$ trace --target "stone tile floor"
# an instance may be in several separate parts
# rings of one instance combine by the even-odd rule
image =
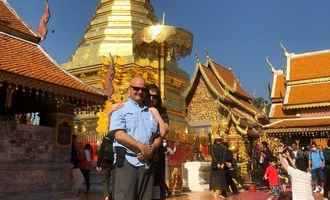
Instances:
[[[250,192],[246,191],[242,192],[238,195],[234,195],[227,198],[225,199],[228,200],[265,200],[269,197],[269,193],[261,191],[254,192]],[[168,200],[216,200],[211,192],[201,192],[199,193],[184,193],[180,195],[175,196],[175,197],[168,198]],[[91,193],[87,195],[86,194],[82,194],[80,200],[103,200],[103,198],[101,194],[93,193]],[[321,194],[316,194],[315,197],[316,200],[320,200],[324,199],[319,195]]]
[[[216,200],[211,192],[199,192],[201,193],[195,192],[197,193],[185,193],[168,198],[168,200]],[[257,192],[251,193],[247,192],[243,192],[238,195],[232,196],[227,198],[227,200],[266,200],[268,196],[268,194],[263,192]],[[103,200],[103,199],[102,195],[94,193],[91,193],[87,195],[85,194],[81,195],[81,200]]]

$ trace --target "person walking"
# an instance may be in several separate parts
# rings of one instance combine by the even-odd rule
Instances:
[[[229,148],[229,146],[227,142],[224,143],[224,144],[226,148],[225,161],[225,166],[226,180],[228,187],[229,190],[232,191],[233,194],[237,194],[239,193],[238,190],[236,183],[234,182],[235,172],[235,161],[233,153]]]
[[[327,200],[329,198],[330,184],[330,140],[327,141],[327,146],[324,150],[323,152],[324,156],[325,164],[325,169],[324,167],[325,171],[324,171],[325,173],[325,179],[324,192],[324,196]]]
[[[98,153],[98,157],[96,170],[99,172],[103,171],[104,173],[104,178],[103,182],[104,186],[104,194],[105,200],[110,200],[112,195],[111,194],[111,174],[113,167],[114,156],[113,155],[113,147],[114,135],[110,133],[106,135],[103,139]]]
[[[112,195],[115,200],[148,200],[152,199],[153,176],[152,167],[152,157],[154,152],[158,149],[161,144],[161,137],[155,137],[151,145],[150,142],[155,134],[159,134],[158,125],[148,108],[144,103],[146,90],[144,78],[136,77],[131,80],[128,92],[130,96],[120,109],[112,113],[110,124],[110,132],[114,134],[115,142],[114,141],[115,155],[115,167],[113,171],[113,186]]]
[[[264,179],[268,181],[268,184],[271,190],[272,195],[269,199],[271,200],[272,199],[276,200],[279,199],[281,189],[280,186],[279,175],[278,171],[276,167],[276,159],[277,158],[273,157],[271,158],[270,158],[268,166],[264,175]]]
[[[292,143],[291,148],[292,148],[293,160],[295,164],[296,168],[301,169],[299,170],[307,171],[308,167],[308,157],[303,150],[299,148],[299,146],[297,142],[293,142],[295,143]]]
[[[314,192],[318,192],[323,193],[324,183],[324,165],[325,167],[324,159],[325,161],[324,157],[323,152],[317,148],[317,146],[315,142],[313,142],[311,146],[311,149],[309,153],[309,169],[311,170],[314,189],[313,193]]]
[[[227,196],[227,185],[225,168],[226,154],[226,148],[223,144],[223,140],[219,137],[214,138],[214,143],[212,147],[212,160],[211,164],[210,183],[210,189],[214,191],[217,199],[225,199]]]
[[[86,188],[86,193],[88,193],[90,189],[90,171],[92,168],[92,154],[93,156],[92,148],[90,144],[86,144],[84,147],[82,155],[82,158],[79,164],[80,164],[80,168],[82,173],[84,177]]]

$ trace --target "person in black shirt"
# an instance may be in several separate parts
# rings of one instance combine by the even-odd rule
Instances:
[[[114,158],[113,150],[114,134],[110,133],[104,137],[102,141],[98,155],[97,166],[96,168],[98,172],[104,171],[104,186],[105,200],[110,200],[111,196],[111,172],[113,168],[113,164]]]

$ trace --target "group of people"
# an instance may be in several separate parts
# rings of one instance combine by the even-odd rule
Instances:
[[[236,184],[234,181],[235,175],[235,167],[236,163],[232,152],[229,150],[228,143],[224,142],[220,137],[214,138],[214,143],[212,146],[212,150],[211,154],[212,158],[210,178],[210,189],[214,191],[216,198],[225,199],[228,195],[229,191],[234,194],[238,194],[238,189]]]
[[[116,105],[109,114],[109,132],[104,138],[100,147],[96,170],[103,173],[105,178],[105,200],[137,200],[165,199],[167,191],[165,179],[165,154],[167,150],[165,137],[168,130],[168,117],[165,109],[162,105],[159,88],[155,85],[146,85],[144,79],[140,77],[136,77],[131,80],[128,90],[128,97],[127,101]],[[87,192],[89,189],[89,180],[86,180]],[[83,174],[87,172],[81,170]]]
[[[312,200],[316,198],[328,199],[328,195],[330,188],[330,139],[327,145],[328,147],[322,150],[317,147],[316,143],[311,143],[310,147],[299,148],[299,143],[294,142],[289,146],[282,145],[274,152],[275,156],[270,153],[265,166],[266,167],[264,172],[263,177],[270,189],[272,195],[269,199],[282,199],[305,200]]]

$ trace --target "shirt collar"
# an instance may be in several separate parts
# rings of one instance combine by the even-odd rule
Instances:
[[[140,111],[147,111],[148,109],[148,107],[144,105],[141,107],[137,102],[130,98],[128,98],[128,102],[129,102],[133,105],[140,109],[142,110]]]

